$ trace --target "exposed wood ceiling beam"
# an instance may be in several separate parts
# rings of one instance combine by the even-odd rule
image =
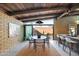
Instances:
[[[7,11],[7,14],[11,16],[15,15],[28,13],[37,12],[45,11],[52,10],[61,10],[59,9],[64,10],[62,9],[66,10],[68,8],[63,6],[61,7],[62,6],[58,7],[48,7],[36,8],[28,9],[24,10],[12,11]]]
[[[29,19],[39,17],[51,16],[53,17],[54,16],[59,16],[61,13],[58,14],[56,13],[51,14],[53,13],[49,14],[44,14],[40,15],[42,14],[36,15],[35,15],[27,17],[26,16],[22,17],[15,17],[19,20],[26,19]]]
[[[56,16],[42,16],[44,17],[39,17],[26,19],[20,21],[27,22],[31,21],[42,20],[47,19],[56,18]]]
[[[43,18],[37,19],[25,20],[21,21],[24,22],[28,22],[32,21],[43,20],[54,19],[56,18],[54,17],[46,17],[48,18]]]
[[[70,4],[66,7],[68,7],[68,10],[67,10],[56,19],[59,19],[63,17],[69,13],[70,11],[71,13],[72,4]]]
[[[79,11],[75,11],[71,13],[69,13],[69,14],[64,16],[64,17],[69,16],[78,16],[79,15]]]
[[[77,10],[71,10],[71,11],[63,13],[59,18],[57,16],[57,20],[58,19],[69,16],[74,16],[79,15],[79,10],[75,11]]]
[[[72,15],[67,15],[70,16],[79,16],[79,14],[70,14]]]
[[[56,18],[59,19],[63,17],[66,16],[70,13],[75,12],[79,12],[75,9],[79,8],[79,4],[69,4],[68,10],[62,14],[58,17]],[[74,14],[72,15],[77,15],[75,14]]]

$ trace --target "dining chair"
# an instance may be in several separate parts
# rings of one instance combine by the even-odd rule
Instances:
[[[50,48],[50,44],[49,41],[50,37],[51,36],[47,35],[45,40],[45,44],[46,42],[49,48]]]
[[[34,40],[33,39],[31,35],[29,38],[29,49],[31,45],[34,44]]]
[[[41,47],[44,51],[45,49],[45,41],[40,39],[35,39],[34,48],[37,52],[38,47],[40,49]]]

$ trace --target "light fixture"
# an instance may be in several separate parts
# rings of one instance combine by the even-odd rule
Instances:
[[[35,23],[40,24],[44,23],[40,20],[39,20]]]
[[[79,20],[77,20],[77,24],[79,24]]]

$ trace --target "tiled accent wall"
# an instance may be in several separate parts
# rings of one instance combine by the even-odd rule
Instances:
[[[2,12],[0,12],[0,53],[6,52],[7,51],[11,48],[15,46],[17,44],[21,42],[23,38],[23,23],[21,21],[17,20],[11,16],[9,16],[6,14]],[[20,32],[19,35],[15,37],[8,37],[8,24],[10,23],[14,23],[20,25],[20,30],[19,28]],[[17,31],[18,31],[18,30],[17,29]]]

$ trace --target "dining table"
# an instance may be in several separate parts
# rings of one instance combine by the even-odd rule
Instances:
[[[35,35],[31,37],[34,39],[36,39],[34,40],[40,39],[41,40],[46,39],[46,36],[42,35],[42,37],[41,35],[39,39],[38,37],[39,36]]]
[[[32,38],[34,42],[34,48],[36,48],[36,43],[40,43],[41,40],[42,42],[43,44],[44,42],[44,47],[45,49],[45,44],[46,36],[42,35],[41,34],[40,39],[37,35],[33,35]]]

